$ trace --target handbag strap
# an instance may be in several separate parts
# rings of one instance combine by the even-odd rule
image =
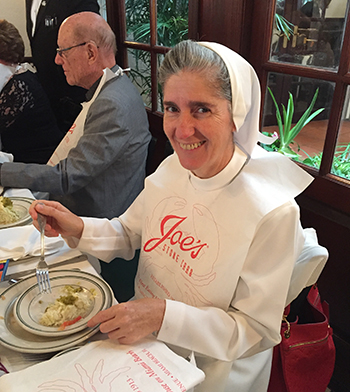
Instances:
[[[318,310],[324,314],[327,318],[329,321],[329,306],[328,302],[324,301],[321,300],[321,297],[316,283],[311,288],[308,294],[307,299],[311,306],[315,307]]]

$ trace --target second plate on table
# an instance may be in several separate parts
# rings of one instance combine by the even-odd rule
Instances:
[[[19,325],[24,329],[33,334],[41,336],[54,337],[61,337],[73,334],[87,328],[87,321],[100,311],[110,307],[112,294],[110,288],[103,280],[96,276],[78,271],[65,271],[62,274],[57,271],[50,273],[50,278],[52,294],[40,294],[36,283],[27,288],[18,298],[14,306],[14,316]],[[63,294],[62,293],[65,286],[78,287],[93,294],[92,299],[92,304],[86,310],[82,318],[74,324],[66,326],[64,330],[60,330],[59,327],[45,326],[39,322],[47,307]]]
[[[9,197],[13,204],[13,209],[17,214],[19,218],[18,219],[18,220],[12,223],[4,224],[0,224],[0,229],[8,228],[17,226],[21,226],[30,224],[32,221],[32,219],[29,213],[29,208],[32,203],[35,200],[30,198],[22,197]]]

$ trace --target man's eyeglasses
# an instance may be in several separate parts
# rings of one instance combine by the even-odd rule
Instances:
[[[76,45],[74,45],[70,47],[61,49],[59,48],[56,49],[57,53],[60,57],[63,57],[63,53],[68,51],[74,48],[86,45],[89,42],[84,42]]]

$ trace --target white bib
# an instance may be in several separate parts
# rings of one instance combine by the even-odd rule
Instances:
[[[9,65],[5,65],[1,63],[0,64],[0,92],[1,92],[3,88],[16,71],[17,67],[18,66]]]
[[[106,68],[103,72],[100,82],[91,100],[82,103],[83,108],[82,109],[75,121],[58,146],[47,163],[47,165],[51,166],[55,166],[62,160],[66,159],[70,150],[76,146],[81,136],[83,135],[85,122],[88,111],[90,107],[95,100],[99,94],[104,84],[108,81],[122,74],[122,71],[119,67],[115,74],[110,69]]]

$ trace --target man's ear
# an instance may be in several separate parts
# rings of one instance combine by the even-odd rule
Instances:
[[[92,43],[88,43],[87,45],[88,53],[88,57],[89,61],[95,62],[94,61],[96,60],[97,56],[97,52],[98,48]]]

